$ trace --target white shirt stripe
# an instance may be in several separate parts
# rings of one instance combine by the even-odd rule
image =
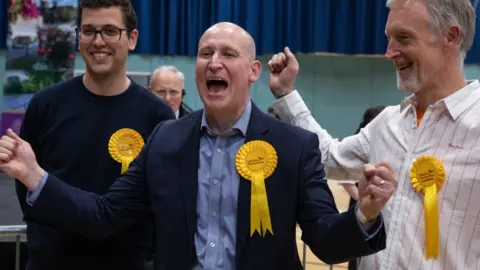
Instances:
[[[297,91],[277,100],[273,106],[278,112],[281,119],[316,133],[319,138],[323,161],[327,168],[342,168],[362,170],[365,163],[376,164],[383,160],[387,160],[398,174],[399,187],[383,211],[387,234],[387,248],[379,253],[362,258],[359,266],[361,270],[391,269],[440,269],[444,270],[457,269],[480,270],[480,97],[480,82],[474,81],[458,91],[428,108],[419,126],[416,125],[415,96],[408,97],[400,105],[388,107],[358,134],[344,139],[340,141],[331,137],[314,119]],[[433,155],[441,160],[446,170],[446,180],[438,195],[440,230],[440,252],[438,260],[425,260],[425,240],[423,206],[423,196],[414,190],[410,183],[409,171],[414,161],[424,155]]]

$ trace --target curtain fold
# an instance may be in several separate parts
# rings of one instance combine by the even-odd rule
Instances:
[[[199,39],[204,31],[213,24],[222,21],[230,21],[243,27],[252,35],[256,42],[258,55],[272,54],[283,50],[284,46],[289,46],[293,52],[310,53],[333,53],[353,55],[383,55],[387,45],[384,30],[389,10],[385,6],[385,0],[131,0],[137,13],[140,36],[134,53],[179,56],[195,56]],[[5,12],[0,12],[0,48],[5,48],[8,28],[7,11],[10,0],[0,0],[0,7]],[[467,64],[480,64],[480,48],[478,38],[475,38],[474,44],[466,59]]]

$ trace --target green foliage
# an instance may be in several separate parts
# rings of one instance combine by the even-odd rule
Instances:
[[[14,76],[10,77],[5,84],[4,89],[5,94],[21,94],[34,93],[41,89],[46,87],[55,83],[55,78],[60,76],[58,72],[48,71],[35,71],[31,72],[26,72],[30,78],[27,81],[21,82],[18,77]]]

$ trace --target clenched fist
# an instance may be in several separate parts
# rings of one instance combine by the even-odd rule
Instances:
[[[283,52],[274,55],[268,63],[269,68],[270,72],[270,89],[273,95],[277,97],[288,94],[294,90],[295,86],[295,80],[299,69],[299,65],[295,57],[287,46]]]
[[[396,190],[398,185],[395,173],[391,166],[387,162],[383,162],[376,166],[370,164],[366,164],[364,172],[365,176],[359,183],[359,197],[358,206],[363,214],[367,217],[372,219],[377,217],[380,213]]]
[[[22,182],[29,190],[35,189],[38,185],[45,172],[38,164],[36,160],[36,157],[29,143],[23,140],[9,128],[6,134],[0,140],[0,169],[10,177],[15,178]]]

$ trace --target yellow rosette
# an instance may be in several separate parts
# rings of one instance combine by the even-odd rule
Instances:
[[[437,195],[443,185],[445,178],[445,170],[441,161],[433,156],[422,156],[413,163],[410,172],[411,183],[414,189],[424,195],[424,210],[425,232],[425,239],[426,257],[427,261],[431,257],[438,258],[439,250],[439,219]]]
[[[108,148],[110,154],[113,159],[121,164],[121,173],[123,173],[128,169],[129,165],[137,156],[140,152],[144,144],[144,141],[141,135],[136,131],[132,129],[126,128],[122,128],[114,133],[111,137],[109,141]]]
[[[270,216],[267,195],[264,181],[273,173],[277,165],[278,161],[277,155],[275,149],[271,145],[266,142],[258,140],[254,140],[247,143],[240,148],[236,156],[236,167],[240,175],[251,182],[251,202],[250,217],[251,221],[250,230],[250,236],[252,236],[256,230],[261,236],[265,236],[268,230],[273,236],[273,231]]]

